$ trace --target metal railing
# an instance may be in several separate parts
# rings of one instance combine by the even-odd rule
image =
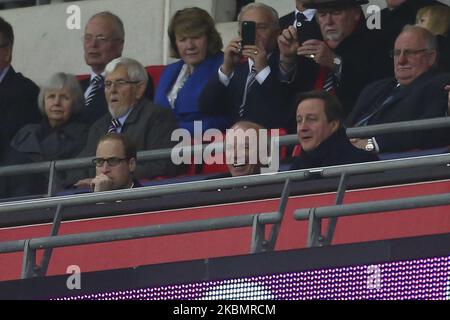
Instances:
[[[135,189],[95,193],[7,203],[0,204],[0,212],[13,212],[57,207],[51,237],[22,240],[0,243],[0,253],[10,253],[24,250],[22,277],[26,278],[45,275],[50,258],[52,248],[75,245],[134,239],[157,236],[252,226],[252,235],[251,252],[269,251],[274,249],[280,226],[289,196],[289,181],[302,180],[317,176],[326,177],[342,177],[337,194],[336,205],[342,203],[346,189],[346,179],[350,175],[383,171],[406,168],[417,168],[427,166],[447,166],[450,162],[450,154],[404,159],[310,169],[259,175],[239,177],[147,187]],[[56,236],[65,208],[83,204],[147,198],[162,195],[215,189],[276,183],[285,182],[285,186],[281,197],[278,211],[274,213],[263,213],[179,223],[79,234]],[[316,246],[318,237],[317,227],[320,218],[315,213],[307,216],[310,221],[310,237],[316,239],[307,243]],[[36,263],[36,253],[37,249],[45,249],[43,263],[40,267]],[[269,240],[265,239],[265,224],[273,224]],[[366,212],[371,212],[371,203],[366,204],[360,203]],[[334,227],[328,233],[327,244],[331,244]],[[449,195],[444,195],[445,202],[436,202],[438,206],[447,203]],[[437,198],[425,203],[433,205]],[[303,220],[304,214],[301,210],[298,214]],[[424,204],[420,202],[419,207]]]
[[[298,209],[294,213],[295,220],[309,220],[308,228],[307,245],[309,247],[321,246],[325,244],[321,240],[321,220],[327,218],[335,219],[339,217],[391,211],[414,209],[439,206],[450,205],[450,192],[445,194],[421,196],[417,197],[401,198],[392,200],[388,200],[364,202],[341,205],[328,206],[315,208]]]
[[[5,176],[12,176],[20,174],[32,174],[49,172],[49,183],[47,196],[53,196],[57,179],[57,172],[66,170],[87,168],[92,166],[92,157],[52,161],[0,167],[0,177]],[[437,118],[409,121],[367,126],[347,129],[347,134],[349,138],[360,137],[369,137],[380,134],[396,133],[420,130],[437,129],[450,127],[450,117]],[[137,154],[138,162],[142,162],[165,159],[170,159],[172,153],[180,154],[180,152],[187,153],[203,152],[206,147],[213,148],[218,152],[223,152],[223,143],[214,143],[210,145],[198,145],[156,150],[140,151]],[[282,146],[294,145],[298,143],[298,139],[296,135],[288,135],[274,138],[279,139],[279,145]]]
[[[59,247],[169,235],[252,226],[251,253],[269,251],[274,249],[288,199],[290,181],[304,180],[314,176],[329,177],[341,177],[336,199],[336,207],[347,209],[342,204],[346,190],[347,180],[350,175],[414,167],[449,165],[450,161],[450,154],[439,155],[339,166],[328,167],[267,174],[174,184],[106,192],[0,203],[0,213],[9,213],[27,210],[34,210],[56,208],[50,237],[22,240],[0,243],[0,254],[24,251],[22,278],[45,275],[53,248]],[[138,199],[177,193],[182,193],[215,189],[269,184],[285,182],[285,184],[277,212],[253,214],[162,225],[104,231],[80,234],[57,236],[59,226],[63,217],[63,212],[66,208],[79,205]],[[331,221],[325,238],[320,235],[320,227],[321,219],[326,216],[326,207],[322,218],[320,209],[310,209],[306,217],[305,210],[297,211],[295,217],[299,219],[309,219],[308,246],[318,245],[331,244],[338,214],[330,214]],[[49,162],[51,176],[55,174],[55,170],[59,170],[90,165],[90,158],[66,160]],[[20,174],[42,172],[45,168],[45,164],[41,163],[33,166],[15,166],[15,168],[0,168],[0,175],[7,175],[16,170],[20,170]],[[170,155],[172,149],[139,152],[141,160],[162,159]],[[423,203],[434,205],[447,204],[450,196],[448,194],[438,198],[420,199],[419,208]],[[296,143],[296,136],[280,137],[280,145]],[[397,131],[398,126],[377,125],[379,131],[384,129],[383,133]],[[370,207],[373,203],[360,203],[360,213],[373,212]],[[41,265],[36,264],[36,253],[37,249],[45,249]],[[193,147],[184,147],[185,152],[194,152],[199,149],[203,150],[206,146],[198,145]],[[273,224],[269,239],[265,239],[265,228],[266,224]],[[436,120],[416,122],[418,126],[433,124],[436,129]],[[356,134],[364,136],[364,132],[357,128]],[[443,125],[449,125],[450,121],[439,121]],[[373,134],[375,125],[366,132]],[[410,205],[410,201],[406,204],[399,199],[401,205]],[[219,143],[216,148],[224,147]],[[384,205],[392,203],[384,201]],[[407,128],[415,127],[410,124]],[[350,129],[349,135],[353,136]]]

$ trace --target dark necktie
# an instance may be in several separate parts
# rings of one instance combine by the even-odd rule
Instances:
[[[382,103],[382,104],[375,108],[367,115],[355,124],[355,127],[364,126],[369,124],[373,124],[374,121],[379,117],[382,112],[383,111],[387,109],[391,104],[398,96],[401,92],[404,87],[397,85]]]
[[[244,114],[244,108],[246,101],[246,97],[251,86],[255,81],[256,80],[257,70],[256,70],[253,65],[248,75],[245,88],[244,91],[243,100],[239,108],[239,117],[242,118]]]
[[[117,133],[119,128],[121,127],[121,124],[119,120],[115,118],[112,118],[110,126],[108,128],[108,133]]]
[[[335,87],[335,76],[333,72],[331,71],[330,71],[327,76],[324,83],[323,88],[324,91],[330,92],[334,91]]]
[[[91,89],[85,103],[87,108],[88,107],[93,103],[94,98],[103,88],[103,84],[104,80],[103,76],[99,75],[96,75],[91,82]]]
[[[302,13],[301,12],[297,12],[296,17],[296,27],[301,27],[304,22],[308,20],[307,19],[306,16]]]

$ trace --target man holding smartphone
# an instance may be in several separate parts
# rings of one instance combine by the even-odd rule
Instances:
[[[389,50],[381,40],[381,34],[373,30],[369,31],[366,25],[363,12],[360,5],[367,4],[368,0],[313,0],[305,6],[317,9],[316,17],[321,30],[323,40],[311,39],[304,41],[298,41],[297,29],[291,26],[284,30],[280,36],[278,41],[280,52],[280,67],[287,81],[293,86],[293,90],[299,92],[313,90],[323,90],[337,96],[343,105],[345,117],[350,113],[359,94],[367,83],[392,75],[392,71],[389,67],[390,63],[388,52]],[[313,66],[305,62],[305,57],[313,62]]]
[[[278,65],[277,38],[280,32],[278,25],[278,13],[271,7],[261,3],[252,3],[242,8],[238,18],[240,29],[240,36],[231,40],[224,52],[224,61],[215,77],[211,79],[205,87],[199,99],[199,103],[202,113],[231,115],[234,121],[245,120],[255,122],[269,129],[284,127],[287,120],[286,113],[282,109],[285,105],[283,101],[284,94],[278,73]]]

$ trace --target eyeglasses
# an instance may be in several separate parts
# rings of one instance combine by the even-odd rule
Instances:
[[[83,37],[84,42],[88,43],[92,41],[96,41],[102,44],[104,44],[108,42],[113,41],[121,40],[121,38],[116,38],[108,37],[100,35],[94,36],[90,34],[85,34]]]
[[[395,49],[390,51],[390,56],[391,58],[396,57],[398,58],[403,52],[404,57],[407,58],[418,55],[418,54],[430,50],[427,48],[425,48],[423,49],[414,50],[410,49],[401,50],[399,49]]]
[[[97,167],[102,167],[106,161],[109,167],[110,166],[114,167],[118,165],[123,161],[126,161],[130,159],[128,158],[124,158],[110,157],[110,158],[103,159],[105,158],[94,158],[92,161],[93,165]]]
[[[121,79],[117,79],[119,80],[111,81],[110,80],[104,81],[104,84],[105,88],[110,89],[113,85],[117,88],[123,87],[123,86],[131,84],[137,84],[141,82],[142,81],[133,81]]]

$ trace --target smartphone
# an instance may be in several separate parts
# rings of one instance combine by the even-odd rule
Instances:
[[[301,44],[308,40],[314,39],[318,40],[322,40],[322,36],[319,28],[316,23],[315,23],[311,21],[306,21],[302,23],[301,27],[297,27],[297,39],[300,45]]]
[[[256,31],[256,23],[253,21],[243,21],[241,25],[241,35],[242,41],[241,46],[248,45],[255,45]]]

